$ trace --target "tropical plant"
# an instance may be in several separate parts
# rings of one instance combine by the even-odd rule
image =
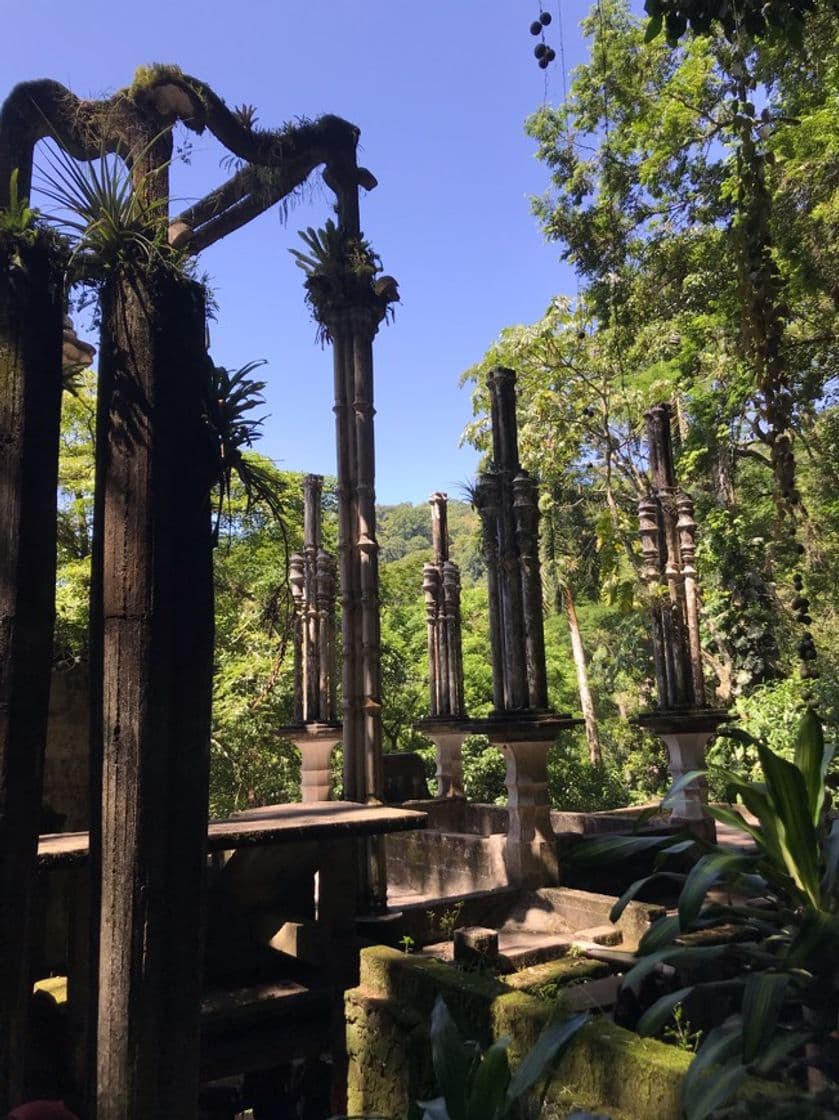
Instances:
[[[160,140],[165,131],[139,149],[108,152],[103,144],[98,158],[82,164],[73,159],[58,142],[46,149],[37,177],[38,190],[57,207],[54,213],[44,215],[49,222],[69,237],[74,246],[70,260],[71,273],[83,278],[98,276],[119,265],[134,264],[145,268],[157,263],[172,263],[176,257],[166,241],[166,206],[164,200],[145,199],[146,191],[136,190],[127,167],[143,159]],[[156,169],[157,174],[165,168],[165,164]]]
[[[15,168],[11,173],[9,191],[9,204],[7,208],[0,210],[0,231],[11,234],[25,237],[33,231],[35,220],[38,215],[38,211],[30,207],[28,199],[20,197],[18,184],[19,180],[19,169]]]
[[[689,968],[715,961],[734,961],[736,974],[723,982],[742,991],[740,1012],[708,1032],[686,1077],[683,1090],[687,1120],[702,1120],[730,1099],[749,1071],[763,1075],[782,1067],[788,1071],[806,1065],[810,1087],[820,1088],[825,1072],[834,1079],[839,1072],[827,1042],[837,1028],[839,949],[839,820],[831,816],[827,779],[835,747],[825,744],[821,722],[811,708],[801,718],[792,762],[738,730],[726,732],[748,742],[758,755],[763,781],[749,781],[731,772],[723,776],[728,787],[738,798],[743,808],[708,807],[712,817],[743,834],[748,846],[737,849],[681,837],[607,837],[582,846],[575,859],[596,862],[659,849],[653,873],[632,883],[614,906],[610,917],[616,922],[629,901],[650,881],[663,876],[680,887],[677,913],[655,922],[641,941],[638,960],[623,982],[634,989],[662,963]],[[697,988],[713,990],[720,980],[708,980],[682,987],[657,1000],[637,1022],[640,1034],[655,1034],[665,1026],[675,1009]],[[726,926],[729,935],[716,944],[691,945],[685,934]],[[668,858],[689,852],[700,856],[688,872],[673,871]],[[702,772],[692,771],[676,782],[663,807]]]
[[[265,469],[260,462],[243,454],[260,436],[265,417],[253,418],[250,413],[265,403],[262,394],[267,382],[249,378],[250,374],[266,361],[250,361],[233,372],[223,367],[210,366],[208,394],[205,420],[216,442],[218,455],[218,505],[215,531],[217,537],[225,504],[229,505],[233,474],[237,476],[244,490],[248,506],[260,501],[270,510],[282,528],[285,521],[285,486],[280,476]]]
[[[393,317],[393,303],[398,301],[397,283],[392,277],[379,275],[382,267],[380,259],[363,235],[348,232],[329,218],[323,229],[308,228],[299,234],[307,250],[289,250],[298,266],[305,272],[306,299],[318,324],[318,338],[321,343],[331,341],[329,310],[343,304],[366,304],[376,308],[384,318]]]

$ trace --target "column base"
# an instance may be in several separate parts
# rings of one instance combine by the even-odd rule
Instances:
[[[341,723],[306,723],[278,728],[278,734],[292,741],[301,754],[301,803],[321,802],[330,800],[332,792],[331,755],[336,745],[341,742],[343,730]]]

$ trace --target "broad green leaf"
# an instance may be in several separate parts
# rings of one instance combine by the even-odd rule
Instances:
[[[789,977],[781,973],[762,972],[754,974],[748,978],[745,988],[741,1012],[743,1037],[743,1060],[747,1063],[752,1062],[765,1047],[775,1030],[779,1011],[784,1002],[789,984]]]
[[[594,864],[602,864],[606,862],[630,858],[641,853],[666,847],[674,842],[672,836],[605,836],[582,842],[566,856],[566,862],[577,865]]]
[[[758,750],[768,789],[778,817],[777,832],[782,856],[787,869],[798,887],[806,896],[812,905],[819,907],[820,897],[817,852],[817,836],[809,810],[808,795],[803,776],[798,768],[761,745]]]
[[[669,1021],[676,1006],[683,1002],[686,996],[693,991],[694,986],[688,986],[661,997],[646,1010],[638,1021],[636,1028],[638,1034],[645,1037],[658,1034]]]
[[[687,947],[673,946],[642,956],[624,978],[624,983],[631,987],[636,986],[660,964],[680,965],[703,964],[720,957],[726,952],[727,946],[720,945],[716,946]]]
[[[639,953],[643,955],[656,950],[672,943],[683,930],[678,915],[666,915],[654,921],[644,933],[639,944]]]
[[[567,1019],[549,1023],[542,1032],[533,1047],[522,1060],[510,1082],[507,1092],[507,1099],[511,1103],[517,1100],[540,1080],[545,1077],[556,1058],[588,1020],[587,1014],[578,1014]]]
[[[839,818],[832,821],[830,829],[823,846],[825,869],[822,881],[822,887],[826,894],[832,894],[839,885],[838,874],[839,876]]]
[[[495,1042],[487,1049],[475,1074],[467,1101],[466,1120],[500,1120],[506,1110],[506,1096],[511,1078],[507,1052],[511,1040],[506,1037]]]
[[[824,800],[825,790],[822,766],[825,753],[824,736],[821,722],[813,709],[808,707],[802,717],[798,731],[794,757],[795,765],[802,774],[808,795],[811,818],[814,825],[818,824]]]
[[[740,1017],[735,1017],[708,1033],[685,1076],[682,1086],[682,1102],[687,1120],[705,1120],[715,1109],[729,1100],[745,1076],[745,1068],[740,1061],[742,1035]]]
[[[718,882],[737,872],[749,870],[753,867],[754,861],[751,857],[729,851],[717,851],[704,856],[692,868],[681,891],[678,904],[679,918],[683,929],[687,929],[698,915],[709,889]]]
[[[809,1032],[788,1030],[781,1028],[769,1039],[757,1061],[753,1063],[753,1071],[762,1076],[771,1072],[778,1063],[807,1042],[814,1036]]]
[[[708,772],[704,769],[698,769],[685,772],[670,788],[661,803],[661,808],[670,808],[675,800],[686,788],[690,786],[699,778],[703,777]]]
[[[465,1043],[442,998],[438,995],[433,1009],[431,1018],[430,1037],[433,1067],[441,1093],[445,1100],[450,1120],[466,1120],[466,1097],[469,1081],[476,1058],[474,1047]]]
[[[657,871],[652,874],[641,878],[633,882],[624,892],[611,909],[609,919],[613,923],[618,921],[629,902],[633,900],[638,892],[648,883],[657,879],[664,878],[676,881],[685,881],[686,875],[677,873],[662,871]]]
[[[759,846],[763,847],[762,838],[759,831],[752,825],[738,811],[710,805],[706,808],[713,819],[743,832],[754,840]]]

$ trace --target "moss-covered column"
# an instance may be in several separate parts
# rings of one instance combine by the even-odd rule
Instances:
[[[97,1120],[189,1120],[197,1114],[199,1032],[213,639],[213,605],[210,488],[215,470],[215,453],[203,418],[207,379],[202,291],[162,263],[148,272],[138,267],[111,279],[103,295],[100,382],[108,419],[104,447],[102,703],[101,914],[97,1063]]]
[[[32,240],[0,234],[0,1115],[21,1100],[27,1007],[31,988],[28,947],[35,876],[53,639],[56,559],[56,504],[61,394],[63,295],[63,262],[46,234],[32,234]]]

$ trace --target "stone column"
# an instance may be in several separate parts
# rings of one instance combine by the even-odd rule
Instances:
[[[102,726],[103,756],[101,825],[94,820],[101,852],[101,944],[99,978],[97,1120],[191,1120],[197,1113],[213,646],[213,597],[210,486],[218,472],[217,453],[203,418],[207,379],[203,296],[199,288],[163,266],[150,274],[140,269],[110,278],[103,295],[100,391],[109,422],[99,438],[104,441]]]
[[[541,580],[538,550],[538,498],[536,484],[519,463],[517,443],[515,371],[498,366],[489,376],[492,415],[493,457],[491,469],[481,475],[475,489],[475,504],[481,517],[484,551],[487,562],[495,712],[509,714],[516,711],[545,711],[547,703]]]
[[[417,726],[435,743],[437,754],[438,797],[463,797],[462,743],[466,733],[460,726],[465,716],[460,611],[460,574],[457,565],[450,560],[447,524],[447,495],[436,491],[430,498],[434,560],[423,567],[423,588],[425,597],[428,638],[428,660],[430,715]]]
[[[39,232],[31,245],[8,234],[0,234],[0,1115],[21,1102],[27,1010],[31,992],[29,942],[35,881],[55,610],[56,534],[56,501],[62,380],[63,262],[52,239]]]
[[[547,751],[552,744],[541,740],[510,740],[497,743],[506,761],[505,783],[508,793],[509,818],[505,859],[511,883],[524,887],[538,887],[559,883],[559,873],[555,837],[550,818],[550,803],[548,794]]]

